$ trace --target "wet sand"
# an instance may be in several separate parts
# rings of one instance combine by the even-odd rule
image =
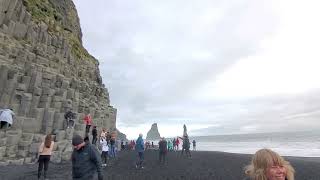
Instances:
[[[167,159],[167,163],[161,166],[158,162],[158,152],[154,150],[150,150],[145,152],[145,169],[135,169],[135,162],[137,157],[135,151],[121,151],[116,159],[111,159],[108,167],[103,168],[104,174],[104,179],[109,180],[208,180],[241,180],[244,178],[243,169],[250,161],[251,155],[227,153],[221,152],[208,152],[202,151],[196,152],[192,152],[192,159],[184,156],[182,158],[178,152],[169,152]],[[290,161],[296,171],[295,180],[320,180],[320,158],[285,157]],[[30,180],[37,179],[37,164],[28,164],[30,165],[16,166],[12,166],[12,165],[0,167],[0,180]],[[49,166],[48,179],[65,180],[71,179],[71,162],[65,162],[58,164],[50,164]]]

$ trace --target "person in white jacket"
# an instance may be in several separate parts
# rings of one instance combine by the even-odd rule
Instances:
[[[12,109],[3,109],[1,110],[0,111],[0,125],[1,123],[0,128],[3,129],[1,128],[6,128],[11,126],[13,122],[13,116],[15,115]]]
[[[100,143],[102,151],[101,157],[102,161],[103,161],[105,162],[101,165],[103,166],[107,166],[107,161],[109,148],[108,145],[108,141],[107,141],[105,136],[102,136],[100,139]]]

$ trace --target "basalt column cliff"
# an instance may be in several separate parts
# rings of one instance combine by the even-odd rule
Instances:
[[[19,164],[32,162],[35,158],[41,140],[45,134],[50,133],[55,134],[55,142],[54,152],[51,158],[55,163],[64,160],[69,160],[72,151],[71,140],[74,133],[84,135],[85,129],[83,118],[85,113],[90,113],[93,118],[93,123],[99,128],[104,127],[109,130],[115,130],[116,120],[116,109],[110,106],[109,94],[101,79],[97,60],[86,51],[82,44],[82,35],[76,9],[71,0],[0,0],[0,108],[12,108],[16,115],[12,126],[8,131],[0,130],[0,164]],[[65,129],[66,123],[64,119],[64,114],[70,107],[76,114],[75,129]]]

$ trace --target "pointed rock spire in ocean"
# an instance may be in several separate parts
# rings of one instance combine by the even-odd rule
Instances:
[[[146,139],[149,140],[159,140],[160,138],[160,134],[158,130],[157,123],[153,123],[150,130],[148,131]]]
[[[184,123],[183,128],[184,128],[183,133],[183,137],[186,137],[184,136],[188,137],[186,125]]]

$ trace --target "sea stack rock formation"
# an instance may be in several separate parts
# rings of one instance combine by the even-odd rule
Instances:
[[[158,130],[157,123],[153,123],[155,124],[152,124],[151,129],[148,131],[146,139],[149,140],[159,140],[160,138],[160,134]]]
[[[117,110],[110,105],[109,93],[102,81],[99,70],[99,62],[82,46],[82,35],[79,20],[75,6],[71,0],[0,0],[0,108],[12,108],[16,116],[10,129],[6,130],[0,129],[0,165],[29,163],[35,160],[38,149],[44,135],[49,133],[54,134],[55,144],[51,160],[56,163],[65,160],[69,160],[73,148],[70,142],[74,133],[85,135],[85,125],[82,119],[86,113],[90,113],[93,119],[93,123],[98,129],[105,128],[110,131],[116,130],[116,118]],[[74,128],[66,129],[66,123],[64,119],[64,113],[71,108],[76,115]]]

